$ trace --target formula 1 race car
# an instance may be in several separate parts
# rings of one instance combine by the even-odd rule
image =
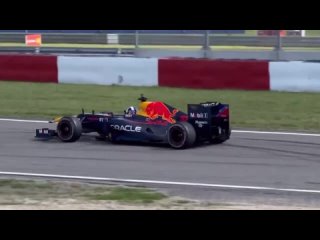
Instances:
[[[96,138],[108,140],[112,142],[122,142],[161,143],[169,145],[176,149],[181,149],[190,147],[202,142],[221,143],[229,139],[231,134],[229,118],[229,105],[216,102],[209,102],[197,104],[188,104],[188,112],[185,113],[167,104],[160,101],[150,101],[141,94],[138,110],[134,113],[114,114],[113,112],[87,113],[82,109],[82,113],[72,117],[60,117],[51,122],[57,123],[56,130],[45,128],[36,130],[36,138],[47,139],[54,137],[58,137],[62,142],[73,142],[78,140],[83,133],[88,133],[95,132],[99,134]]]

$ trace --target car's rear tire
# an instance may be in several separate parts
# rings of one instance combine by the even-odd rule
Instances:
[[[80,137],[82,133],[82,125],[79,119],[78,118],[70,117],[63,117],[59,122],[57,126],[57,135],[60,140],[64,142],[72,142],[77,141]]]
[[[196,133],[194,128],[190,123],[186,122],[180,122],[175,124],[174,124],[169,128],[168,133],[168,142],[170,146],[176,149],[181,149],[190,147],[195,143],[196,139]]]

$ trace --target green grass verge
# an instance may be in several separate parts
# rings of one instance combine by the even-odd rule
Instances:
[[[164,194],[148,189],[131,187],[117,187],[105,185],[101,185],[78,183],[64,182],[64,183],[48,181],[44,181],[5,179],[0,179],[0,205],[5,204],[9,196],[17,196],[39,200],[49,198],[66,198],[71,197],[76,199],[95,200],[102,200],[106,201],[108,200],[124,202],[141,203],[150,203],[167,198]]]
[[[30,118],[49,119],[61,115],[72,115],[80,113],[83,107],[87,113],[92,110],[99,111],[111,111],[121,113],[129,106],[138,104],[137,98],[143,93],[152,100],[161,100],[186,112],[188,103],[196,103],[204,101],[218,101],[230,104],[231,114],[231,123],[233,128],[239,128],[287,130],[305,130],[320,131],[320,93],[294,93],[259,91],[244,91],[202,90],[170,88],[148,87],[105,86],[91,85],[53,84],[22,83],[14,82],[0,82],[0,116],[5,117],[23,117]]]
[[[93,200],[115,200],[125,202],[135,202],[150,203],[166,198],[164,197],[166,196],[161,193],[156,192],[148,190],[149,189],[129,188],[125,188],[115,187],[117,188],[113,188],[110,192],[104,193],[100,193],[85,195],[89,198]]]

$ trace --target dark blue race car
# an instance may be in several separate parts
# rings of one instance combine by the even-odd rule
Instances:
[[[98,133],[98,139],[108,140],[112,142],[128,142],[153,143],[166,144],[176,149],[181,149],[190,147],[203,142],[218,143],[222,143],[230,138],[231,132],[229,118],[229,105],[216,102],[210,102],[195,104],[188,104],[188,112],[185,113],[167,104],[160,101],[150,101],[141,94],[138,110],[131,106],[124,114],[114,114],[113,112],[85,113],[83,109],[81,114],[71,117],[60,117],[54,120],[57,124],[56,129],[53,130],[46,128],[36,130],[36,138],[46,139],[54,137],[58,137],[62,142],[73,142],[78,140],[82,134],[94,132]]]

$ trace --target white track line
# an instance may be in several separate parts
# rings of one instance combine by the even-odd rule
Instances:
[[[285,135],[304,136],[309,136],[320,137],[320,134],[304,133],[285,132],[277,132],[259,131],[255,131],[237,130],[232,130],[232,133],[243,133],[256,134],[260,134],[279,135]],[[33,120],[14,119],[12,119],[0,118],[0,121],[17,122],[36,123],[49,123],[49,121]]]
[[[253,131],[237,130],[232,130],[232,133],[243,133],[258,134],[262,134],[279,135],[286,135],[303,136],[311,136],[320,137],[320,134],[316,134],[302,133],[285,132],[273,132],[257,131]]]
[[[12,119],[0,118],[0,121],[16,122],[20,122],[31,123],[48,123],[49,121],[32,120],[28,120],[16,119]]]
[[[311,193],[320,193],[320,190],[295,189],[277,188],[268,187],[250,186],[230,185],[214,184],[202,183],[180,182],[167,181],[147,180],[126,179],[110,178],[93,177],[79,176],[60,175],[46,174],[28,173],[12,172],[0,172],[0,175],[21,176],[36,177],[40,177],[55,178],[62,179],[85,180],[91,180],[100,181],[126,183],[144,183],[164,185],[169,185],[192,186],[201,187],[224,188],[241,189],[262,190],[275,191],[288,192]]]

